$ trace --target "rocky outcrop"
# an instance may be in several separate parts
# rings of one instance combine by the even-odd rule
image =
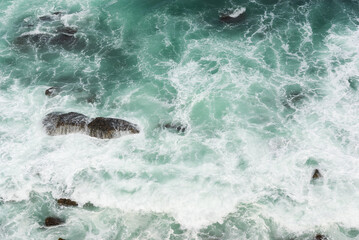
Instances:
[[[136,134],[140,132],[137,125],[121,119],[109,118],[97,117],[99,118],[92,119],[82,114],[74,112],[66,113],[54,112],[46,115],[42,122],[47,134],[52,136],[57,135],[63,135],[71,133],[83,133],[93,137],[104,139],[109,139],[119,137],[125,134]]]
[[[313,175],[312,174],[312,179],[315,180],[321,178],[322,178],[322,176],[318,169],[315,169]]]
[[[65,221],[59,218],[55,217],[47,217],[45,220],[45,226],[49,227],[54,226],[56,226],[64,223]]]
[[[88,124],[89,134],[90,136],[104,139],[108,139],[118,137],[123,133],[137,134],[139,131],[137,127],[133,124],[124,120],[112,118],[107,118],[100,117],[96,118]]]
[[[77,202],[71,200],[69,199],[61,198],[57,200],[57,203],[62,206],[78,206]]]
[[[52,136],[59,135],[63,135],[71,133],[84,132],[85,134],[87,129],[87,125],[91,120],[91,119],[84,115],[79,113],[74,112],[66,113],[56,112],[52,112],[54,113],[47,114],[43,120],[42,122],[47,134]]]

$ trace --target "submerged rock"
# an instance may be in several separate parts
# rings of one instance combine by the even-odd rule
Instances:
[[[45,220],[45,226],[56,226],[64,223],[65,221],[59,218],[55,217],[47,217]]]
[[[356,91],[358,90],[359,86],[359,77],[350,77],[348,80],[350,88],[351,88]]]
[[[61,15],[65,12],[57,11],[52,13],[54,15]]]
[[[87,125],[90,121],[91,119],[84,115],[79,113],[74,112],[66,113],[56,112],[52,112],[54,113],[47,114],[43,120],[42,122],[47,134],[52,136],[57,135],[63,135],[71,133],[82,132],[86,132]]]
[[[83,207],[85,209],[91,211],[96,211],[100,209],[100,208],[95,206],[90,202],[88,202],[84,204]]]
[[[78,206],[77,202],[76,202],[69,199],[61,198],[57,200],[57,202],[59,205],[66,206]]]
[[[15,39],[15,44],[21,45],[24,44],[44,44],[48,42],[53,36],[52,34],[44,33],[27,33],[23,34],[19,37]]]
[[[289,85],[285,86],[285,92],[287,100],[294,105],[298,103],[304,99],[305,99],[305,95],[303,90],[301,86],[298,84],[291,84],[293,85]]]
[[[57,135],[62,135],[72,133],[76,133],[80,132],[96,138],[107,139],[118,137],[125,134],[135,134],[139,133],[139,129],[136,125],[129,122],[121,119],[109,118],[97,117],[99,118],[92,119],[82,114],[74,112],[66,113],[54,112],[46,115],[42,122],[47,134],[52,136]]]
[[[64,240],[66,239],[60,238],[57,240]]]
[[[49,15],[44,15],[46,16],[41,16],[38,18],[42,21],[52,21],[53,19],[53,17]]]
[[[245,13],[246,9],[244,8],[241,8],[237,9],[231,13],[223,14],[221,14],[220,19],[222,22],[229,23],[237,23],[243,21],[245,18]]]
[[[47,15],[41,16],[40,15],[39,20],[44,21],[53,21],[59,19],[63,13],[64,12],[57,11],[52,13],[50,14],[52,15]]]
[[[180,124],[167,123],[163,125],[162,126],[162,127],[167,129],[174,130],[180,133],[184,133],[185,132],[187,127]]]
[[[105,139],[113,138],[121,135],[122,132],[130,133],[135,134],[139,133],[137,126],[131,123],[124,120],[112,118],[108,118],[98,117],[88,124],[89,134],[90,136]]]
[[[45,95],[49,97],[53,97],[59,94],[60,90],[60,88],[56,87],[52,87],[48,88],[45,92]]]
[[[318,169],[315,169],[313,175],[312,174],[312,179],[315,180],[321,178],[322,178],[322,176]]]
[[[75,43],[76,39],[73,35],[71,35],[63,33],[59,33],[59,34],[50,39],[50,42],[48,43],[55,45],[69,45]]]
[[[42,46],[47,44],[52,45],[57,45],[64,46],[64,47],[72,44],[76,42],[76,38],[72,35],[67,34],[63,33],[54,34],[46,33],[26,33],[24,34],[23,34],[19,37],[15,39],[14,43],[18,45],[25,45],[32,44],[38,46]]]
[[[58,27],[56,30],[56,32],[65,34],[69,35],[73,35],[73,34],[77,33],[78,30],[76,28],[65,26],[60,26],[62,27]]]

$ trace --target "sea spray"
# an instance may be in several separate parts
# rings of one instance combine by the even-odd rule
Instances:
[[[359,96],[355,86],[359,73],[358,43],[359,39],[358,18],[359,7],[357,1],[129,1],[45,1],[5,0],[0,3],[0,87],[0,238],[6,239],[308,239],[321,235],[334,239],[358,239],[359,190],[358,169],[358,104]],[[92,117],[120,118],[139,125],[141,133],[108,140],[98,139],[79,133],[57,136],[48,136],[42,125],[43,117],[52,112],[76,112]],[[30,40],[16,45],[16,39],[36,31],[57,36],[59,27],[70,27],[78,30],[72,34],[75,41],[52,44],[46,40],[37,44]],[[220,20],[220,14],[234,9],[245,9],[245,19],[228,24]],[[61,226],[45,228],[44,221],[50,215],[66,220]],[[56,199],[71,199],[79,203],[76,208],[64,208],[57,205]],[[48,97],[43,93],[51,87],[62,89],[56,96]],[[50,16],[55,12],[63,12],[52,21],[41,21],[42,16]],[[316,168],[323,177],[311,181]],[[184,132],[166,126],[185,126]]]

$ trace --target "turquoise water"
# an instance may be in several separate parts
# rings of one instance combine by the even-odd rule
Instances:
[[[253,0],[249,1],[159,0],[108,1],[92,0],[0,0],[0,239],[167,239],[312,239],[318,232],[334,239],[359,239],[359,43],[359,2],[346,0]],[[116,117],[135,123],[140,127],[141,133],[108,140],[97,139],[81,134],[47,136],[41,124],[44,115],[54,111],[78,112],[91,117]],[[56,29],[63,25],[78,29],[71,41],[48,43],[19,41],[19,37],[39,33],[56,35]],[[241,22],[227,24],[219,20],[220,14],[245,8],[245,17]],[[66,221],[64,225],[48,228],[44,226],[44,218],[57,215]],[[73,208],[59,207],[56,203],[57,198],[69,198],[78,202],[80,206]],[[167,123],[186,125],[184,134],[158,126]],[[43,93],[50,87],[62,88],[58,96],[50,98]],[[310,181],[314,169],[319,169],[324,177],[318,181]],[[38,17],[51,16],[52,21],[43,21]],[[63,12],[60,16],[50,14],[57,11]]]

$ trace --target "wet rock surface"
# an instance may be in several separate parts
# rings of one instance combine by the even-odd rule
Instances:
[[[42,122],[44,127],[47,134],[52,136],[57,135],[63,135],[71,133],[76,133],[80,132],[96,138],[107,139],[118,137],[124,134],[135,134],[139,133],[138,127],[134,124],[127,121],[121,119],[111,118],[106,118],[100,117],[92,119],[82,114],[74,112],[66,113],[57,112],[53,112],[46,115]]]
[[[62,206],[78,206],[77,202],[73,201],[70,199],[61,198],[57,200],[57,203]]]
[[[47,217],[45,220],[45,226],[49,227],[54,226],[60,225],[64,223],[65,221],[57,217]]]
[[[81,114],[74,112],[66,113],[56,112],[52,112],[54,113],[47,114],[45,117],[42,122],[47,134],[52,136],[57,135],[63,135],[71,133],[82,132],[86,132],[86,127],[88,122],[90,122],[90,118],[82,114]]]
[[[134,134],[139,133],[139,131],[137,127],[133,124],[127,121],[119,119],[112,118],[108,118],[98,117],[92,121],[88,124],[89,134],[90,136],[100,138],[113,138],[117,136],[118,136],[118,134],[122,132],[126,132]]]

